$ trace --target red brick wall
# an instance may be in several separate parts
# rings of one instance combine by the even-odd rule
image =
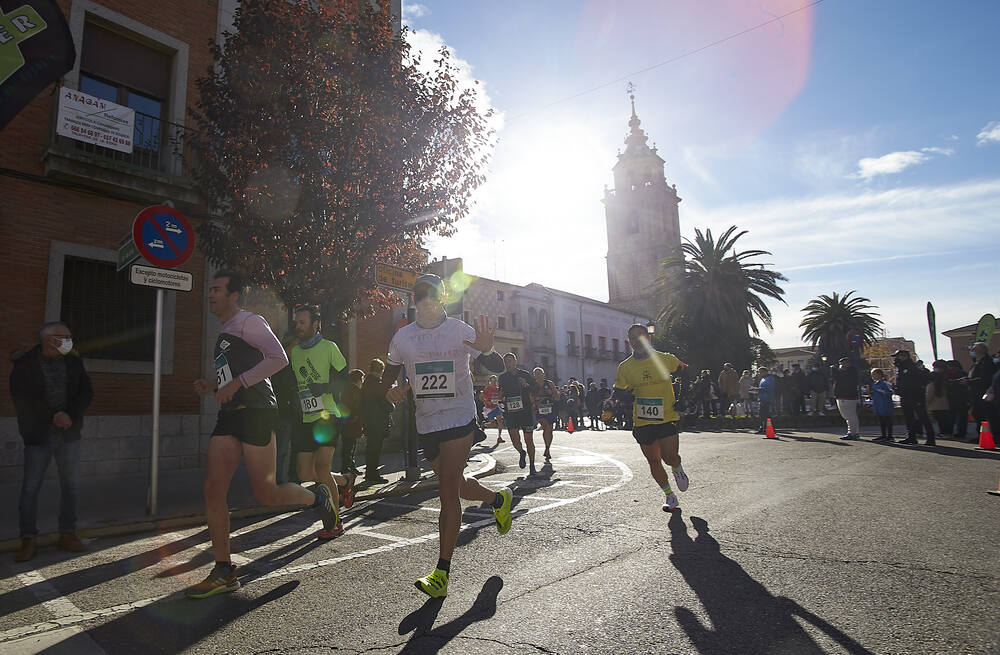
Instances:
[[[50,244],[54,240],[114,249],[146,203],[134,203],[34,180],[0,175],[0,254],[4,282],[0,288],[0,304],[5,314],[0,324],[2,391],[0,398],[0,416],[14,416],[7,381],[11,366],[6,354],[21,346],[35,344],[37,330],[44,320]],[[212,59],[207,45],[216,35],[217,3],[213,0],[186,0],[169,3],[104,0],[101,5],[190,44],[187,89],[188,106],[193,106],[197,99],[196,79],[207,71]],[[200,251],[182,268],[195,274],[193,293],[177,293],[173,374],[163,378],[161,403],[162,413],[200,413],[199,400],[191,390],[191,381],[200,376],[205,303],[202,295],[204,262]],[[0,132],[0,166],[35,176],[43,175],[43,158],[51,138],[53,87],[46,89]],[[92,374],[97,398],[88,413],[136,415],[151,411],[152,377],[148,375]],[[65,16],[69,19],[71,0],[58,0]]]

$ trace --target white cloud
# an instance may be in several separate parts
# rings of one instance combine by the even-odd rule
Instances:
[[[955,150],[951,148],[931,147],[925,147],[920,150],[926,153],[937,154],[945,156],[951,156],[955,154]]]
[[[869,157],[860,159],[858,163],[858,170],[854,177],[870,181],[874,176],[899,173],[907,168],[921,164],[931,159],[933,155],[950,156],[954,154],[955,150],[951,148],[933,147],[924,147],[919,150],[898,151],[875,158]]]
[[[923,163],[931,158],[930,156],[919,151],[910,150],[890,153],[876,158],[868,157],[859,159],[857,177],[870,181],[874,176],[899,173],[909,167]]]
[[[402,22],[408,25],[415,19],[422,18],[430,13],[429,8],[424,5],[417,3],[404,2],[402,8]]]
[[[983,127],[977,135],[977,145],[982,146],[992,142],[1000,142],[1000,121],[992,121]]]

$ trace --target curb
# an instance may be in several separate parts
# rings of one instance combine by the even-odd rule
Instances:
[[[82,539],[122,536],[147,532],[164,532],[178,529],[205,525],[205,514],[201,513],[145,520],[98,527],[77,529],[77,534]],[[356,493],[355,502],[402,496],[438,487],[438,481],[432,472],[427,472],[418,482],[408,483],[404,479],[372,489]],[[256,506],[230,509],[230,519],[275,515],[300,510],[299,505],[287,505],[283,506]],[[470,472],[472,477],[479,479],[495,473],[498,467],[496,460],[487,453],[473,453],[469,462],[479,461],[482,465]],[[38,535],[36,542],[39,547],[55,545],[59,538],[59,532],[53,532]],[[15,552],[20,549],[21,538],[0,541],[0,552]]]

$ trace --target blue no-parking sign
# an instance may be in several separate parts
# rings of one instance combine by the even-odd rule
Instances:
[[[183,265],[190,257],[195,247],[195,235],[191,224],[181,212],[172,207],[164,205],[156,205],[145,208],[137,215],[133,224],[132,234],[135,245],[144,258],[153,265],[165,268],[173,268]]]

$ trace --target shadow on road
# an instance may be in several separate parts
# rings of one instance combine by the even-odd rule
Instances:
[[[498,576],[492,576],[486,582],[470,608],[460,616],[433,629],[433,625],[445,599],[428,599],[421,608],[417,609],[402,620],[398,630],[400,635],[414,633],[399,654],[419,655],[436,653],[473,623],[491,618],[496,614],[498,595],[503,586],[503,580]]]
[[[555,472],[550,462],[546,461],[535,475],[517,478],[509,485],[513,494],[511,509],[514,519],[527,512],[525,510],[516,510],[517,506],[523,498],[555,484],[561,479],[553,476]],[[492,509],[487,503],[479,505],[469,506],[463,511],[462,523],[471,524],[490,516]],[[462,529],[458,537],[457,546],[463,546],[469,544],[478,536],[480,528]]]
[[[84,633],[110,653],[176,654],[184,651],[207,636],[217,632],[230,623],[295,590],[300,585],[299,581],[290,581],[258,597],[249,598],[239,593],[222,595],[200,600],[192,600],[179,595],[174,595],[133,611],[117,619],[93,628]],[[71,643],[72,638],[60,644],[61,647]]]
[[[877,444],[886,446],[891,448],[919,450],[931,453],[954,457],[977,459],[989,459],[1000,460],[1000,450],[990,451],[942,445],[939,440],[937,446],[924,446],[921,439],[921,444],[905,444],[898,442],[887,443],[885,442],[874,442]]]
[[[106,562],[85,568],[47,578],[46,582],[58,589],[60,593],[67,595],[109,582],[157,564],[167,557],[186,550],[208,540],[208,529],[158,546],[130,557]],[[5,612],[11,613],[41,604],[34,585],[28,585],[13,591],[0,595],[0,607],[4,607]],[[49,562],[42,555],[26,565],[17,564],[10,568],[15,574],[23,570],[31,570],[44,566]],[[117,542],[109,539],[97,542],[87,554],[92,556],[103,549],[115,546]],[[248,521],[248,525],[265,520],[266,516]],[[138,538],[146,538],[145,534]]]
[[[805,609],[791,599],[774,596],[760,583],[747,574],[737,562],[720,553],[720,544],[709,534],[708,522],[698,517],[691,517],[691,523],[697,534],[692,540],[680,512],[674,512],[670,519],[672,553],[669,559],[697,595],[707,614],[712,628],[705,627],[693,611],[684,607],[675,607],[676,618],[700,654],[762,653],[786,653],[798,655],[821,654],[825,652],[796,621],[797,617],[810,623],[827,635],[852,655],[873,655],[868,650],[828,622]]]
[[[813,437],[803,436],[791,433],[783,432],[776,432],[780,440],[789,439],[799,442],[810,443],[818,443],[828,445],[846,447],[852,446],[849,442],[837,440],[838,441],[831,441],[827,439],[818,439]]]

